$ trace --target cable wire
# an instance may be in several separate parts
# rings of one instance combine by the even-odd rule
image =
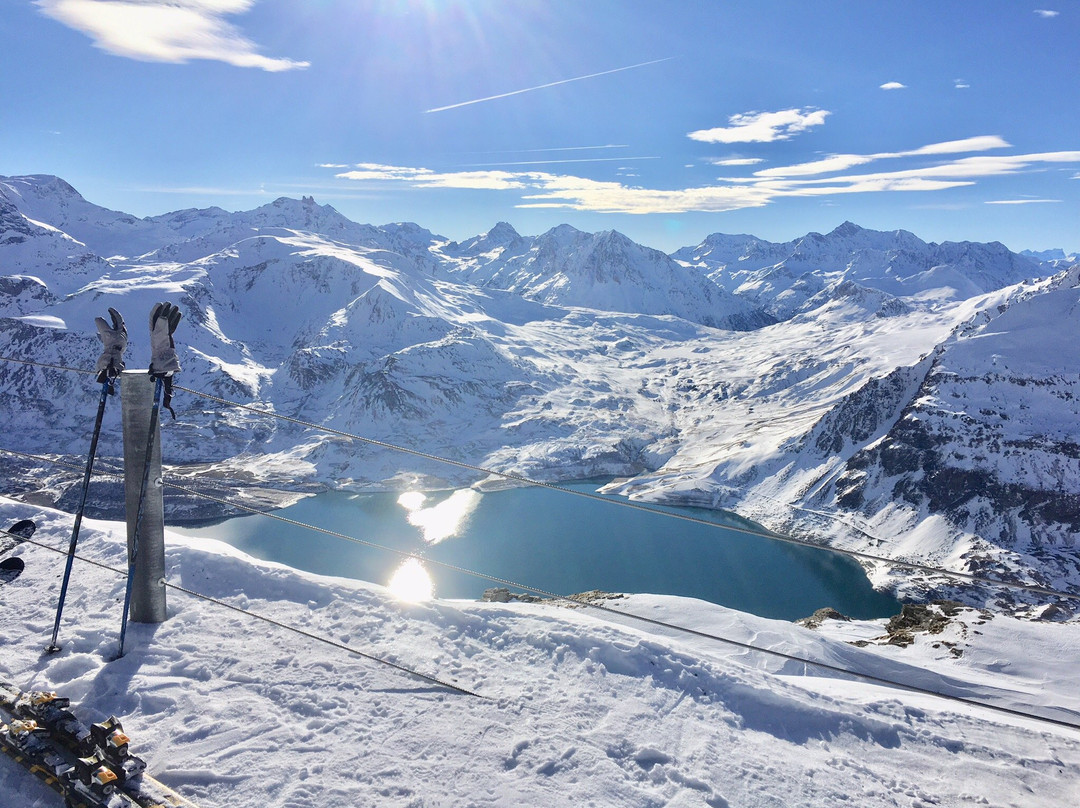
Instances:
[[[676,631],[870,681],[1017,716],[1032,718],[1079,730],[1080,725],[940,692],[764,648],[721,636],[557,594],[523,584],[370,542],[236,503],[168,482],[170,487],[229,506],[364,545],[424,561],[459,572],[564,601]],[[501,472],[338,430],[176,385],[177,389],[222,404],[349,439],[521,483],[550,489],[620,506],[713,527],[728,527],[715,522],[683,514],[674,513],[628,501],[616,500],[592,493],[575,491],[556,484],[533,480],[513,473]],[[827,547],[803,540],[732,527],[735,531],[755,536],[780,540],[906,568],[958,577],[986,585],[1013,587],[1058,597],[1075,598],[1079,596],[1035,586],[995,580],[858,552]],[[35,365],[43,363],[13,360]]]
[[[483,572],[479,572],[412,552],[391,547],[329,529],[295,520],[273,512],[260,509],[164,480],[163,485],[192,496],[214,502],[225,507],[261,516],[343,540],[417,560],[491,582],[501,584],[555,599],[570,599],[565,596]],[[924,565],[908,565],[903,562],[882,560],[902,567],[913,566],[923,570],[964,579],[981,585],[1017,589],[1063,599],[1080,600],[1080,595],[1018,582],[1001,581]],[[753,537],[783,540],[781,536],[745,530],[741,530],[700,518],[639,506],[635,509],[716,528],[730,529]],[[74,471],[81,471],[78,467],[45,457],[0,447],[1,452],[52,463]],[[572,494],[584,496],[611,504],[625,507],[626,503],[586,492],[580,492],[548,484],[539,484]],[[806,546],[841,554],[853,554],[857,551],[848,551],[806,542]],[[114,477],[123,477],[122,472],[113,471],[104,473]]]
[[[1065,593],[1040,585],[1006,581],[914,562],[906,561],[850,549],[836,547],[769,531],[764,532],[736,525],[723,525],[714,521],[684,513],[668,511],[627,499],[617,499],[590,492],[576,491],[557,484],[533,479],[511,472],[500,471],[456,460],[318,424],[174,384],[174,389],[230,407],[273,418],[331,435],[490,476],[497,477],[526,486],[539,487],[617,506],[714,528],[718,527],[757,538],[765,538],[847,556],[860,561],[882,564],[911,571],[946,576],[982,585],[1022,590],[1046,596],[1080,600],[1080,593]],[[0,356],[0,360],[83,373],[91,372],[68,367]],[[845,526],[874,538],[859,528],[842,522]],[[786,505],[782,507],[811,512],[807,509]],[[840,522],[836,516],[826,515],[832,519]]]
[[[376,656],[340,642],[291,625],[259,613],[247,610],[223,600],[164,580],[166,587],[273,625],[316,641],[383,665],[423,680],[460,693],[490,701],[489,697],[399,664]],[[1,528],[0,532],[15,539],[20,543],[27,543],[65,556],[67,551],[30,538],[24,538]],[[73,557],[83,562],[122,576],[128,575],[127,571],[119,569],[76,553]]]
[[[1042,722],[1069,729],[1080,730],[1080,724],[944,692],[799,656],[711,633],[654,619],[591,602],[577,600],[568,596],[550,595],[555,598],[625,618],[629,618],[657,627],[674,630],[705,639],[718,641],[731,646],[801,664],[845,676],[910,692],[934,697],[1011,716]],[[379,658],[338,642],[242,608],[213,597],[178,585],[165,582],[167,587],[282,628],[306,637],[464,694],[488,700],[485,696],[395,663]],[[123,576],[123,571],[97,561],[76,555],[79,560]],[[23,541],[60,554],[65,551],[31,539]],[[2,533],[18,538],[4,529],[0,529]]]
[[[834,547],[769,531],[763,532],[735,525],[726,525],[688,514],[673,512],[629,500],[617,499],[590,492],[577,491],[557,484],[533,479],[518,474],[490,469],[344,431],[236,402],[206,393],[176,385],[176,389],[229,406],[359,442],[476,472],[498,477],[527,486],[535,486],[617,506],[714,528],[718,527],[758,538],[766,538],[815,549],[842,554],[859,560],[885,564],[914,571],[946,575],[980,584],[1021,589],[1039,594],[1080,600],[1080,594],[1063,593],[1041,586],[988,578],[969,573],[944,569],[914,562],[909,562],[850,549]]]
[[[95,371],[54,364],[38,362],[36,361],[4,356],[0,356],[0,361],[4,361],[49,369],[60,370],[79,373],[86,375],[95,375]]]

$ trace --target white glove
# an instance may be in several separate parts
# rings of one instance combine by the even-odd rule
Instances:
[[[95,318],[99,338],[103,344],[104,349],[96,364],[95,369],[98,373],[97,380],[100,384],[115,379],[125,367],[123,359],[123,354],[127,346],[127,330],[123,319],[119,312],[110,307],[108,311],[114,324],[110,326],[102,317]]]
[[[152,356],[149,370],[152,376],[169,376],[181,370],[172,335],[182,316],[180,311],[173,303],[155,303],[150,315],[150,336]]]

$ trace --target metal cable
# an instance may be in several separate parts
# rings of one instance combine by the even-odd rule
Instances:
[[[362,651],[353,647],[261,614],[245,609],[222,600],[187,588],[177,584],[164,581],[166,587],[262,621],[363,658],[389,667],[431,683],[471,696],[487,700],[491,698],[462,687]],[[0,532],[18,540],[66,556],[66,551],[33,539],[24,538],[1,528]],[[83,562],[114,573],[121,576],[127,576],[128,572],[76,553],[73,557]]]
[[[668,511],[626,499],[616,499],[589,492],[576,491],[557,484],[532,479],[510,472],[503,472],[455,460],[316,424],[176,385],[176,389],[226,405],[286,421],[301,426],[386,449],[501,478],[528,486],[540,487],[617,506],[714,528],[718,527],[758,538],[766,538],[820,550],[837,553],[861,560],[885,564],[910,570],[947,575],[980,584],[1021,589],[1039,594],[1080,600],[1080,594],[1064,593],[1041,586],[986,578],[969,573],[948,570],[914,562],[909,562],[849,549],[833,547],[777,533],[758,531],[735,525],[725,525],[703,518],[681,513]]]
[[[262,516],[343,540],[396,554],[405,558],[412,558],[474,577],[556,599],[570,599],[565,596],[486,573],[479,572],[411,552],[390,547],[280,515],[170,482],[166,480],[162,485],[231,508]],[[883,562],[964,579],[981,585],[1017,589],[1064,599],[1080,600],[1080,594],[1068,593],[1034,585],[996,580],[924,565],[909,564],[876,557],[871,557]],[[734,528],[697,517],[664,511],[629,503],[630,507],[661,516],[666,516],[715,528],[730,529],[753,537],[786,540],[781,536]],[[74,471],[83,471],[78,467],[45,457],[0,447],[1,452],[52,463]],[[629,504],[621,501],[548,484],[538,483],[547,487],[624,507]],[[865,555],[850,551],[791,539],[790,542],[845,555]],[[104,472],[112,477],[122,477],[122,471]]]
[[[87,375],[96,375],[95,371],[34,361],[5,356],[0,356],[0,361],[4,361],[50,369],[60,370],[79,373]]]
[[[769,531],[764,532],[735,525],[725,525],[689,514],[667,511],[627,499],[617,499],[590,492],[576,491],[557,484],[533,479],[515,473],[499,471],[374,439],[256,407],[178,385],[173,385],[175,389],[227,406],[272,418],[335,436],[490,476],[498,477],[526,486],[539,487],[612,505],[714,528],[718,527],[737,533],[759,538],[766,538],[791,544],[844,555],[860,561],[882,564],[911,571],[947,576],[981,585],[1016,589],[1051,597],[1080,600],[1080,593],[1067,593],[1039,585],[988,578],[971,573],[945,569],[926,564],[901,560],[856,550],[835,547]],[[0,360],[83,373],[90,373],[78,369],[0,356]],[[840,522],[851,529],[857,530],[870,538],[875,538],[860,528]],[[794,510],[812,511],[790,505],[783,505]],[[839,517],[815,512],[837,521]]]
[[[1080,730],[1080,724],[947,693],[799,656],[706,632],[623,611],[592,602],[580,601],[566,596],[550,595],[555,598],[598,610],[605,613],[635,620],[654,626],[681,632],[705,639],[717,641],[746,650],[809,666],[861,680],[988,710],[1011,716],[1034,720],[1070,729]],[[393,668],[422,679],[459,692],[487,700],[485,696],[358,650],[338,642],[276,620],[181,586],[165,582],[167,587],[277,626],[317,641]],[[127,573],[97,561],[76,555],[79,560],[121,575]],[[63,555],[64,550],[30,539],[24,541]],[[0,529],[2,533],[18,538],[4,529]]]

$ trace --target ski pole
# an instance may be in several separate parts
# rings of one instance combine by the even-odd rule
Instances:
[[[155,386],[144,465],[131,548],[129,556],[128,573],[119,642],[118,658],[123,656],[128,614],[133,584],[138,547],[139,532],[144,512],[144,505],[152,462],[152,455],[155,434],[157,430],[163,389],[163,379],[158,375],[155,379]]]
[[[74,525],[69,545],[66,563],[50,645],[45,649],[49,654],[60,650],[57,640],[61,618],[80,529],[88,494],[88,490],[107,399],[112,387],[112,381],[108,379],[103,382],[83,482],[79,505],[75,515]]]

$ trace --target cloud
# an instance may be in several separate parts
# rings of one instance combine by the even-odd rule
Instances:
[[[842,171],[882,159],[892,159],[916,156],[955,154],[1009,147],[1009,143],[1000,137],[996,136],[980,136],[931,144],[907,151],[878,153],[866,155],[844,154],[834,155],[815,161],[789,166],[766,169],[755,172],[753,176],[763,178],[777,178],[815,175]]]
[[[906,89],[907,86],[899,82],[894,81],[890,81],[880,85],[880,89],[885,90],[891,90]]]
[[[970,84],[964,79],[960,78],[957,78],[953,80],[954,82],[954,87],[957,89],[965,89],[970,88]]]
[[[763,158],[714,158],[707,161],[715,166],[746,166],[759,164],[765,161]]]
[[[539,171],[523,172],[437,172],[427,169],[365,163],[358,165],[356,170],[335,174],[338,178],[369,181],[389,181],[415,188],[444,188],[500,190],[527,190],[522,198],[530,201],[517,205],[526,208],[568,208],[578,210],[625,213],[682,212],[694,210],[721,211],[765,205],[771,194],[751,187],[712,187],[682,190],[653,190],[626,186],[619,182],[601,181],[570,175],[562,175]]]
[[[1041,9],[1037,9],[1033,11],[1037,15],[1043,18],[1053,18],[1058,16],[1060,12],[1053,10]]]
[[[262,187],[234,188],[215,186],[144,186],[134,189],[141,193],[154,193],[192,195],[203,197],[226,196],[255,196],[273,194]]]
[[[690,139],[708,143],[769,142],[788,139],[815,126],[823,124],[830,111],[811,108],[795,108],[774,112],[758,112],[754,111],[734,115],[729,118],[730,126],[694,131],[687,134]]]
[[[526,181],[533,174],[498,171],[482,171],[436,172],[429,169],[362,163],[354,170],[337,174],[339,178],[355,180],[404,182],[414,187],[425,188],[444,188],[502,190],[527,188]]]
[[[618,157],[565,158],[559,159],[479,163],[477,164],[465,164],[465,167],[492,166],[511,166],[580,163],[605,162],[617,162],[643,160],[651,160],[662,159],[658,156],[639,156],[633,157],[622,156]]]
[[[974,185],[982,178],[1015,174],[1047,163],[1080,164],[1080,150],[999,156],[976,155],[894,171],[819,177],[828,162],[831,173],[885,157],[933,157],[1009,146],[998,136],[983,136],[937,143],[902,152],[873,155],[841,155],[801,165],[760,171],[748,178],[718,180],[713,185],[681,189],[653,189],[542,171],[464,171],[436,172],[430,169],[362,163],[353,170],[335,175],[340,178],[376,182],[388,182],[419,189],[448,188],[479,190],[510,190],[522,194],[516,207],[562,209],[610,213],[637,214],[708,212],[721,212],[763,206],[780,199],[796,197],[825,197],[843,194],[894,192],[929,192]],[[1010,200],[997,200],[995,204],[1021,204]]]
[[[257,46],[224,19],[225,15],[242,13],[250,9],[256,0],[34,0],[44,14],[91,37],[96,46],[112,54],[143,61],[182,63],[195,59],[216,60],[240,67],[250,67],[275,72],[308,67],[310,63],[281,58],[266,57],[257,52]]]
[[[765,169],[754,172],[754,176],[763,178],[776,177],[809,176],[826,173],[833,173],[871,162],[879,157],[879,155],[865,155],[840,154],[805,163],[789,166]],[[880,155],[882,157],[891,155]]]
[[[984,204],[1001,205],[1019,205],[1030,204],[1053,203],[1059,203],[1063,201],[1058,199],[1024,198],[1022,199],[992,200],[987,200]]]
[[[666,57],[640,63],[576,77],[560,80],[539,85],[443,106],[426,110],[425,113],[435,113],[504,98],[574,82],[634,69],[667,61],[675,57]]]
[[[1012,145],[998,135],[988,135],[941,142],[927,145],[911,151],[894,153],[889,156],[914,156],[940,154],[949,154],[976,151],[986,151],[1001,148],[1007,148]]]

